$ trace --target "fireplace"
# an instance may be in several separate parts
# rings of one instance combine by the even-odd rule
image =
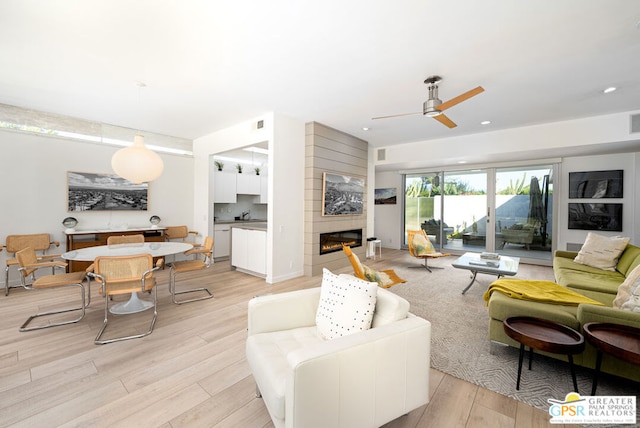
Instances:
[[[341,251],[343,245],[347,245],[353,248],[362,246],[362,240],[363,236],[362,229],[354,229],[352,230],[324,233],[320,233],[320,238],[319,253],[320,255],[334,252]]]

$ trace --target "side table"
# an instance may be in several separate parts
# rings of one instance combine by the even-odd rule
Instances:
[[[618,324],[608,323],[591,322],[583,326],[585,336],[588,342],[592,344],[597,350],[596,364],[592,387],[591,396],[595,395],[599,373],[602,361],[602,356],[604,352],[625,361],[633,364],[640,365],[640,328]]]
[[[547,352],[567,355],[568,359],[575,392],[578,392],[577,384],[573,362],[573,355],[580,353],[584,350],[585,344],[584,337],[577,331],[567,326],[548,320],[533,317],[521,316],[516,316],[503,319],[503,324],[505,332],[509,337],[521,344],[520,348],[517,380],[516,389],[519,390],[525,345],[529,347],[529,370],[531,370],[531,362],[534,348],[538,350]]]
[[[375,259],[376,261],[376,249],[378,249],[379,253],[379,257],[382,258],[382,241],[378,239],[376,240],[367,241],[369,257],[372,257],[374,261]]]

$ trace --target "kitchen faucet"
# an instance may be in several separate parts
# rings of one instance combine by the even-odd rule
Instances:
[[[241,217],[242,215],[242,220],[245,220],[249,218],[244,218],[249,216],[250,212],[249,210],[242,212]]]

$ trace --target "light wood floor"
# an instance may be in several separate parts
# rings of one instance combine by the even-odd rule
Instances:
[[[215,294],[214,299],[177,306],[171,303],[167,288],[168,269],[159,273],[159,313],[154,332],[145,338],[98,346],[92,342],[102,323],[103,303],[94,287],[94,298],[84,320],[72,325],[22,333],[17,329],[30,314],[64,304],[73,299],[72,290],[34,290],[12,289],[8,297],[0,295],[0,426],[48,427],[65,426],[96,427],[269,427],[273,426],[261,399],[255,398],[255,385],[244,357],[247,300],[256,295],[319,286],[321,277],[303,277],[273,285],[266,284],[263,280],[230,270],[227,262],[219,262],[205,272],[185,275],[181,281],[183,285],[205,284]],[[548,413],[431,369],[431,403],[389,423],[386,427],[533,427],[550,426]],[[125,334],[147,328],[150,312],[116,317],[106,333]],[[406,259],[406,252],[384,249],[384,261],[368,263],[387,268]]]

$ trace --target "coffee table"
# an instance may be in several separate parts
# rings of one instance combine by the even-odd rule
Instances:
[[[468,290],[476,280],[476,274],[481,273],[495,275],[499,278],[503,276],[513,276],[517,274],[519,263],[519,257],[514,257],[500,256],[500,260],[486,260],[480,258],[480,253],[467,252],[451,264],[454,268],[465,269],[471,271],[472,275],[470,283],[462,290],[462,295]]]
[[[603,354],[605,352],[624,361],[634,364],[640,365],[640,328],[618,324],[608,323],[591,322],[583,326],[585,336],[588,342],[592,344],[597,350],[596,364],[592,387],[591,396],[595,395]]]
[[[578,392],[577,384],[573,362],[573,355],[580,353],[584,350],[585,344],[584,337],[577,331],[567,326],[552,321],[539,318],[524,316],[515,316],[504,319],[503,322],[505,333],[514,340],[521,344],[520,348],[517,380],[516,389],[519,390],[524,352],[525,346],[529,346],[529,370],[531,370],[531,364],[534,348],[538,350],[553,353],[567,355],[574,387],[574,392]]]

